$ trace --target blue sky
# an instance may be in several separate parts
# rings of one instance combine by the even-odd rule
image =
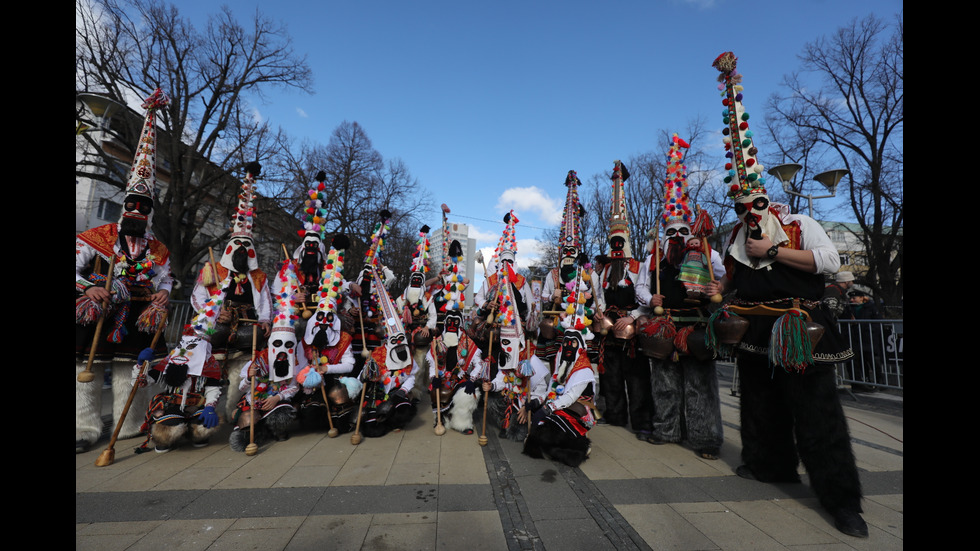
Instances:
[[[800,67],[796,56],[805,44],[869,13],[889,19],[903,7],[899,0],[612,0],[604,2],[576,0],[497,0],[492,2],[427,0],[265,1],[178,0],[176,6],[198,26],[227,2],[241,22],[249,19],[256,8],[288,27],[297,52],[305,54],[315,76],[314,96],[293,92],[269,95],[269,102],[253,104],[256,114],[296,138],[328,142],[331,132],[344,120],[358,122],[385,158],[401,158],[434,200],[430,226],[441,226],[440,202],[451,207],[450,221],[468,224],[480,247],[492,249],[501,235],[503,214],[513,208],[521,221],[517,228],[519,264],[525,265],[536,255],[534,240],[556,223],[565,199],[564,175],[573,168],[584,182],[593,174],[611,171],[613,161],[655,149],[659,131],[682,131],[689,120],[702,115],[721,130],[721,108],[712,60],[729,49],[738,55],[748,111],[761,116],[766,98],[778,88],[782,76]],[[766,146],[759,140],[760,160],[766,163]],[[718,137],[719,165],[723,147]]]

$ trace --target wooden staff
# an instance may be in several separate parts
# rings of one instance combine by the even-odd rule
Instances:
[[[88,383],[93,381],[95,376],[92,370],[95,356],[102,332],[103,325],[108,314],[111,297],[108,302],[104,305],[100,314],[96,327],[85,370],[79,373],[77,377],[77,382]],[[111,287],[114,268],[116,260],[114,252],[109,264],[109,268],[106,277],[105,290],[110,293],[112,292]]]
[[[433,431],[437,436],[441,436],[445,434],[446,430],[442,423],[441,416],[441,395],[440,388],[436,387],[435,390],[437,402],[437,424]],[[439,376],[439,367],[438,358],[436,352],[436,339],[433,339],[430,349],[436,366],[437,378],[441,381],[442,377]]]
[[[209,254],[212,277],[215,279],[214,284],[217,285],[220,283],[218,280],[217,263],[216,263],[212,247],[209,247]]]
[[[99,467],[111,465],[114,461],[114,446],[132,403],[139,388],[139,381],[145,374],[149,366],[149,359],[141,364],[139,375],[133,385],[126,403],[121,413],[118,421],[107,448],[102,452],[95,462],[95,466]],[[151,349],[155,348],[166,324],[169,311],[165,311],[150,345]]]
[[[482,425],[482,432],[478,440],[480,446],[485,446],[489,443],[486,434],[487,407],[489,399],[489,392],[484,391],[484,401]],[[493,339],[492,335],[493,331],[491,327],[489,336],[488,355],[487,361],[492,361],[492,345]]]
[[[258,447],[255,443],[255,412],[256,408],[255,389],[255,375],[250,377],[250,394],[252,398],[252,403],[250,409],[250,442],[245,451],[246,456],[252,456],[257,453]],[[252,337],[252,351],[250,368],[255,369],[254,363],[256,358],[257,336],[257,327],[253,326]]]
[[[656,294],[660,296],[660,250],[659,237],[655,242],[655,258],[656,280]],[[665,312],[661,305],[654,308],[654,313],[659,316]]]
[[[361,422],[367,382],[366,380],[362,380],[362,388],[361,395],[358,406],[358,413],[355,430],[351,437],[351,445],[358,445],[362,439],[359,430]],[[367,348],[363,319],[363,314],[361,308],[361,298],[358,296],[357,309],[359,317],[362,340],[362,350],[361,354],[363,358],[368,359],[370,355]],[[362,368],[363,375],[366,364]]]
[[[358,428],[360,428],[363,410],[363,406],[365,398],[366,388],[368,381],[364,380],[362,382],[362,389],[360,399],[358,406],[358,413],[355,430],[351,437],[351,444],[357,446],[361,441],[361,435]]]
[[[338,429],[335,428],[332,421],[332,416],[330,410],[330,404],[326,393],[325,384],[325,379],[321,384],[321,389],[325,404],[327,412],[328,423],[329,423],[328,437],[335,438],[339,433]]]

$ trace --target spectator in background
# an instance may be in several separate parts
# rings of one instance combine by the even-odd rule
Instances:
[[[882,338],[880,331],[868,323],[857,323],[858,331],[853,334],[852,346],[856,352],[854,361],[856,374],[860,374],[864,381],[873,384],[852,384],[852,390],[856,392],[875,392],[879,389],[874,383],[884,382],[884,376],[876,362],[874,352],[875,346],[880,346]],[[859,320],[868,320],[881,319],[874,300],[865,292],[855,289],[848,293],[850,300],[849,309],[852,319]]]
[[[854,277],[852,272],[846,271],[841,271],[835,275],[835,282],[826,287],[822,301],[834,320],[843,319],[853,319],[848,307],[847,291],[854,285]]]

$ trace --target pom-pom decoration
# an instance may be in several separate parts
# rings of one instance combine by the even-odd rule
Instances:
[[[749,127],[750,114],[744,109],[741,82],[743,76],[736,72],[737,59],[732,52],[725,52],[717,57],[712,64],[720,73],[719,80],[724,97],[722,103],[725,108],[723,115],[723,122],[732,141],[725,143],[725,149],[731,153],[731,173],[724,181],[731,184],[728,194],[732,199],[739,200],[753,194],[765,194],[765,180],[758,177],[763,167],[755,157],[758,150],[752,145],[752,132]]]

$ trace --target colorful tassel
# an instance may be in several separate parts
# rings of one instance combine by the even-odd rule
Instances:
[[[311,366],[308,366],[309,371],[306,375],[302,384],[304,388],[310,389],[318,387],[322,384],[323,379],[317,370]]]
[[[155,303],[151,303],[148,307],[144,309],[138,318],[136,324],[138,330],[142,332],[151,334],[155,333],[167,313],[167,309]]]
[[[778,318],[774,324],[770,338],[769,355],[770,362],[787,370],[802,373],[813,361],[811,340],[806,330],[805,317],[801,311],[790,311]]]
[[[524,377],[530,377],[533,373],[533,368],[529,359],[525,359],[527,360],[522,360],[519,364],[519,368],[520,374]]]
[[[98,320],[102,314],[103,310],[102,306],[97,302],[84,295],[76,299],[76,314],[75,323],[79,325],[87,325]]]

